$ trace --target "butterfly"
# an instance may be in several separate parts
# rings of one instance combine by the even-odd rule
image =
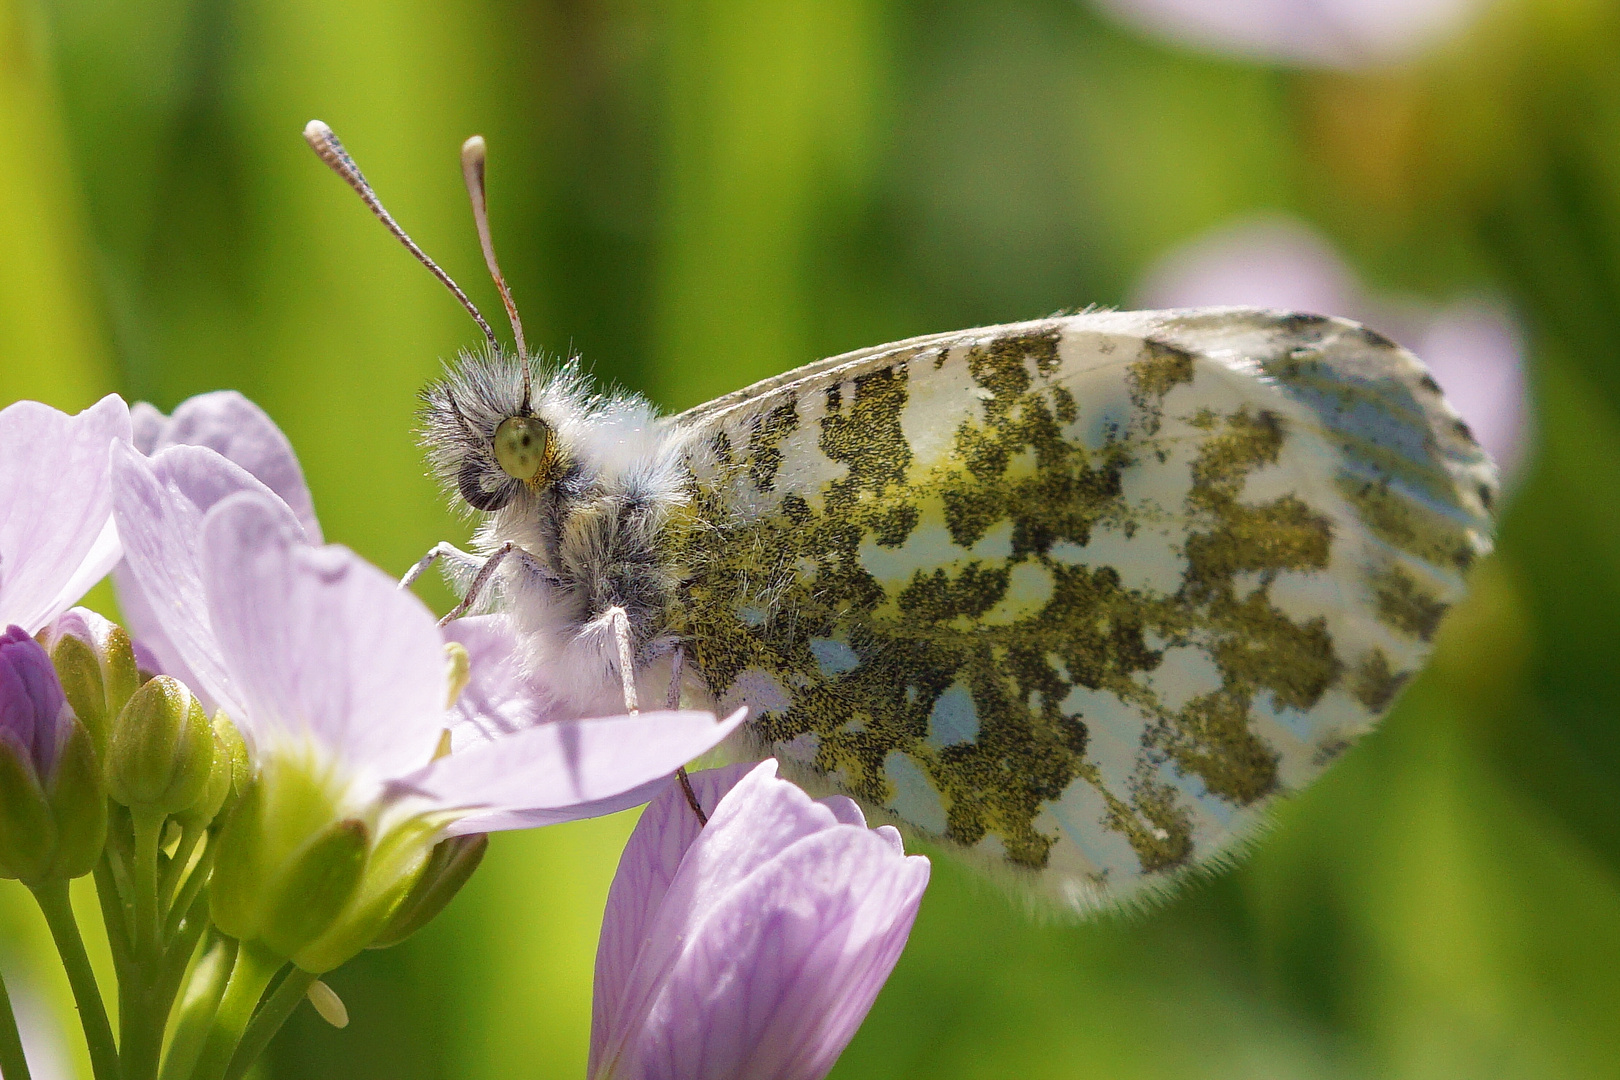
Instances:
[[[1497,470],[1421,363],[1391,340],[1346,319],[1243,308],[1086,312],[910,339],[825,359],[667,418],[636,395],[599,393],[575,366],[533,361],[491,247],[484,205],[482,140],[472,139],[462,153],[486,260],[513,321],[516,353],[490,339],[424,392],[424,444],[445,485],[480,518],[473,554],[439,544],[407,579],[439,557],[468,595],[455,613],[489,602],[512,617],[536,671],[553,672],[563,707],[579,714],[617,711],[661,689],[671,701],[752,710],[737,754],[776,755],[786,774],[817,791],[842,792],[882,819],[1076,910],[1147,897],[1242,844],[1278,797],[1302,788],[1376,723],[1427,656],[1444,612],[1464,595],[1467,570],[1491,549]],[[405,241],[329,129],[313,122],[305,136]]]

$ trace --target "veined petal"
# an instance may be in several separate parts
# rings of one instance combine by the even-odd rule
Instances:
[[[739,766],[691,777],[700,801],[724,794],[702,831],[677,788],[668,789],[649,807],[625,852],[609,900],[598,957],[589,1076],[640,1080],[701,1076],[708,1080],[821,1080],[858,1027],[904,946],[929,875],[927,859],[904,856],[891,829],[867,830],[844,801],[816,803],[793,785],[776,778],[774,761],[753,766],[733,785]]]
[[[173,446],[190,445],[208,447],[248,472],[289,505],[311,543],[321,543],[322,535],[305,478],[290,442],[263,409],[236,391],[225,390],[197,395],[183,401],[169,418],[145,402],[132,407],[136,447],[149,456]]]
[[[80,599],[82,592],[69,595],[70,589],[94,584],[106,571],[109,550],[116,559],[117,534],[106,529],[112,508],[107,452],[114,441],[128,442],[130,435],[129,411],[121,398],[111,394],[87,410],[71,416],[37,402],[20,401],[0,411],[0,625],[16,623],[32,634]]]
[[[124,561],[114,573],[128,631],[156,657],[163,670],[193,688],[209,705],[222,707],[235,718],[243,711],[213,633],[204,591],[200,558],[201,530],[205,512],[222,499],[238,492],[256,492],[273,501],[269,490],[241,468],[206,447],[174,446],[149,460],[131,446],[120,446],[113,451],[114,515],[124,542]],[[283,504],[280,516],[284,524],[300,528]]]
[[[630,792],[643,801],[655,792],[655,784],[679,767],[717,745],[744,720],[744,709],[720,722],[706,712],[659,712],[608,718],[552,722],[443,757],[400,782],[402,788],[431,799],[446,809],[477,809],[485,812],[470,821],[458,822],[458,832],[488,831],[492,815],[518,815],[507,819],[522,827],[579,819],[631,806]]]
[[[649,802],[623,852],[607,900],[595,964],[590,1062],[600,1060],[610,1032],[623,1030],[620,1012],[627,999],[628,981],[654,919],[690,845],[696,840],[702,827],[677,781],[665,780],[663,789]],[[744,777],[760,765],[750,762],[691,773],[689,779],[701,807],[711,817],[722,798]]]
[[[226,497],[211,510],[203,522],[201,569],[213,633],[241,704],[241,722],[262,745],[283,738],[315,740],[353,768],[368,771],[379,779],[401,775],[431,756],[446,719],[447,678],[442,639],[431,612],[412,594],[398,590],[393,579],[341,545],[311,546],[279,497],[246,491]]]
[[[725,895],[694,924],[688,922],[689,943],[666,973],[633,1053],[637,1080],[819,1080],[826,1075],[865,1017],[907,940],[930,871],[926,859],[901,857],[875,833],[842,826],[800,839]]]

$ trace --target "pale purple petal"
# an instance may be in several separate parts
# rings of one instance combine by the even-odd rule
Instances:
[[[131,411],[136,425],[135,446],[148,456],[171,446],[191,445],[208,447],[244,469],[289,505],[312,543],[321,543],[322,535],[305,478],[289,440],[260,407],[236,391],[225,390],[197,395],[183,401],[169,418],[142,402]]]
[[[1394,62],[1410,58],[1460,30],[1484,5],[1483,0],[1100,0],[1102,6],[1129,22],[1178,41],[1233,54],[1310,65],[1349,68]]]
[[[475,808],[485,812],[456,822],[452,834],[488,831],[506,821],[505,827],[528,827],[588,817],[623,809],[647,800],[676,768],[712,749],[744,720],[744,710],[720,722],[707,712],[665,712],[549,723],[443,757],[401,781],[401,787],[428,798],[445,808]]]
[[[30,763],[35,775],[45,781],[53,774],[61,742],[65,735],[63,720],[66,709],[66,699],[46,649],[19,626],[0,629],[0,743],[9,744],[20,760]]]
[[[107,573],[118,554],[116,532],[110,528],[111,500],[108,454],[113,442],[127,443],[131,430],[127,406],[115,395],[72,417],[35,401],[18,402],[0,411],[0,624],[17,624],[32,633],[42,628],[82,597],[84,591]]]
[[[236,719],[243,711],[213,633],[203,587],[200,552],[201,528],[206,511],[223,498],[241,492],[254,492],[273,500],[274,496],[248,473],[211,450],[200,447],[172,447],[149,459],[130,446],[119,446],[113,451],[114,515],[124,542],[124,560],[114,573],[127,629],[158,661],[160,668],[192,688],[211,707],[222,707]],[[300,528],[283,503],[281,517],[292,529]]]
[[[679,784],[671,778],[647,806],[623,852],[608,897],[598,947],[594,978],[590,1061],[600,1060],[610,1031],[624,1030],[620,1010],[626,1002],[629,977],[655,917],[690,845],[700,833],[700,824]],[[742,763],[723,768],[693,772],[689,778],[700,805],[711,816],[720,801],[758,763]]]
[[[1506,471],[1519,462],[1528,434],[1523,338],[1516,324],[1502,308],[1480,301],[1463,301],[1440,312],[1414,349],[1426,363],[1449,400],[1469,426],[1480,443]]]
[[[530,728],[559,717],[553,697],[538,682],[526,673],[523,650],[509,618],[503,614],[466,617],[452,622],[443,629],[445,640],[459,642],[469,651],[470,680],[451,709],[448,725],[452,734],[452,748],[458,752],[479,743]]]
[[[381,780],[404,774],[431,757],[446,720],[447,670],[442,638],[432,614],[414,595],[398,589],[394,580],[341,545],[310,546],[280,498],[246,491],[221,500],[203,522],[201,567],[211,627],[241,707],[239,722],[263,746],[284,739],[312,739],[350,767]]]
[[[865,1015],[906,941],[929,872],[926,859],[903,856],[888,833],[841,821],[849,809],[841,802],[819,804],[775,774],[774,761],[754,766],[730,788],[701,832],[677,788],[668,789],[649,807],[627,849],[610,896],[599,953],[590,1071],[592,1077],[818,1080],[825,1075]],[[740,768],[692,777],[703,801],[735,779]]]
[[[882,837],[845,826],[799,840],[718,902],[688,931],[691,941],[668,974],[643,1028],[632,1075],[649,1080],[819,1080],[827,1074],[862,1022],[906,944],[930,871],[925,859],[900,857]]]

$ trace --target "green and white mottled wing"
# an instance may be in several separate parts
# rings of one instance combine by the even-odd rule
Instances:
[[[1496,471],[1416,358],[1350,321],[1243,309],[1099,312],[921,338],[824,361],[670,420],[689,437],[694,498],[671,532],[684,583],[674,627],[721,707],[752,706],[751,738],[805,784],[850,793],[873,812],[1023,876],[1039,891],[1078,908],[1139,896],[1229,849],[1261,821],[1268,801],[1307,783],[1386,712],[1402,684],[1424,661],[1443,612],[1463,595],[1465,571],[1489,547]]]

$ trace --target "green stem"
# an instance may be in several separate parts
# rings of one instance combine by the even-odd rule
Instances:
[[[66,880],[51,880],[30,887],[49,927],[65,969],[80,1015],[96,1080],[120,1080],[121,1074],[117,1051],[106,1010],[75,919]]]
[[[159,901],[158,911],[161,915],[170,911],[170,906],[172,902],[199,840],[206,834],[206,828],[184,830],[173,858],[163,873],[158,893]]]
[[[192,972],[175,1021],[174,1032],[162,1065],[160,1080],[187,1080],[192,1075],[208,1033],[212,1025],[234,963],[236,943],[215,930]]]
[[[192,1080],[222,1080],[265,990],[271,979],[286,961],[255,943],[241,943],[229,978]]]
[[[230,1063],[224,1080],[239,1080],[261,1055],[272,1039],[306,995],[310,986],[317,980],[317,976],[294,966],[253,1017]]]
[[[14,1077],[18,1080],[30,1080],[30,1075],[21,1039],[3,977],[0,977],[0,1075],[9,1080]]]
[[[191,874],[187,876],[178,896],[174,899],[164,932],[166,938],[173,937],[179,930],[180,922],[192,908],[199,893],[209,879],[216,849],[215,842],[211,836],[208,845],[204,850]]]
[[[132,959],[129,912],[118,890],[110,852],[104,852],[94,871],[94,880],[117,976],[121,984],[125,979]]]
[[[135,937],[137,956],[156,956],[161,947],[161,925],[159,921],[158,854],[165,817],[162,813],[140,812],[133,812],[135,845],[132,872],[133,901],[135,908]]]

